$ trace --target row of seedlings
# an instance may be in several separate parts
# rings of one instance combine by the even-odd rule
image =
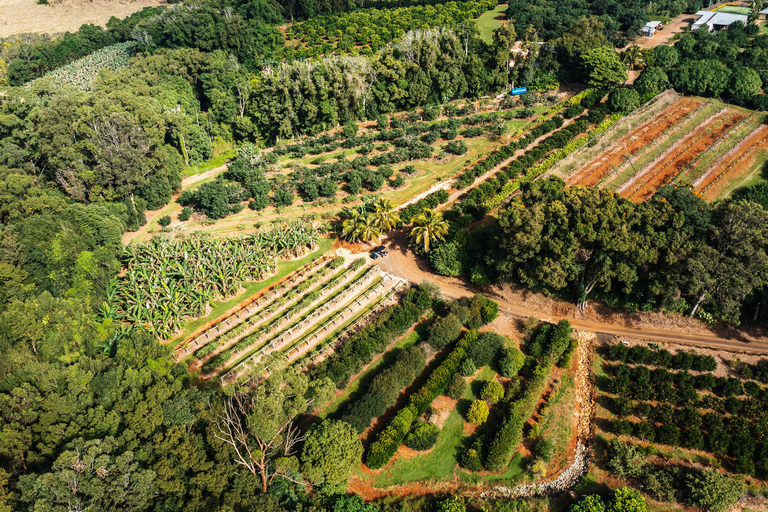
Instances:
[[[331,297],[343,291],[360,276],[357,271],[365,261],[357,260],[333,273],[328,273],[314,283],[313,287],[304,290],[289,301],[279,300],[263,321],[259,322],[255,328],[222,351],[206,361],[202,368],[204,376],[209,377],[231,366],[248,355],[262,348],[272,339],[279,334],[298,317],[306,313],[322,298]]]

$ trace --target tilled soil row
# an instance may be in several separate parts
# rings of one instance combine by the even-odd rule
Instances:
[[[709,148],[721,135],[726,133],[747,116],[743,112],[724,109],[708,121],[700,125],[688,135],[669,148],[666,153],[653,164],[641,172],[617,191],[621,195],[635,202],[640,202],[650,197],[661,187],[670,181],[676,176],[701,153]]]
[[[762,124],[753,131],[741,142],[725,155],[700,177],[694,184],[693,188],[695,192],[703,195],[706,200],[710,201],[715,199],[724,186],[728,184],[730,179],[739,175],[751,167],[749,164],[756,153],[763,149],[768,149],[768,125]]]
[[[606,149],[603,154],[593,160],[582,169],[568,178],[567,182],[568,186],[579,186],[594,187],[613,171],[626,165],[628,157],[632,158],[640,151],[649,145],[663,133],[680,122],[687,116],[701,105],[701,102],[685,98],[680,100],[663,110],[658,114],[617,141]],[[606,161],[604,155],[611,156]]]

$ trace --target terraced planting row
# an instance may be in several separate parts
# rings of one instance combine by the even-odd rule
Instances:
[[[762,152],[768,151],[768,125],[762,123],[730,151],[721,158],[693,183],[693,189],[696,193],[701,194],[708,202],[717,199],[733,180],[738,179],[745,171],[749,171]]]
[[[308,264],[292,273],[279,282],[251,297],[211,323],[205,325],[177,345],[174,350],[174,358],[179,362],[194,353],[199,357],[201,356],[197,352],[207,346],[212,340],[216,342],[225,333],[244,328],[244,322],[248,321],[258,312],[262,311],[271,304],[306,280],[328,261],[331,256],[326,255]]]
[[[400,286],[402,281],[380,271],[379,266],[372,266],[362,271],[348,284],[320,304],[316,304],[300,318],[285,326],[279,333],[250,351],[242,357],[237,358],[236,364],[228,364],[226,372],[220,371],[222,384],[232,383],[244,376],[248,376],[261,367],[260,363],[265,355],[272,353],[281,353],[289,361],[293,361],[329,339],[324,334],[332,331],[365,310],[383,296],[387,296],[393,289]]]
[[[653,144],[653,141],[672,127],[678,124],[698,108],[703,103],[694,99],[683,98],[669,106],[639,126],[634,130],[617,140],[602,153],[583,167],[567,177],[566,182],[568,186],[582,186],[595,187],[615,170],[627,164],[628,159],[634,158],[639,152]]]
[[[297,282],[291,287],[274,294],[249,316],[245,318],[233,328],[226,331],[204,346],[194,352],[195,361],[190,365],[190,369],[195,370],[207,363],[224,352],[239,344],[243,346],[255,338],[266,334],[279,327],[280,322],[275,319],[280,316],[284,321],[314,296],[321,295],[346,277],[351,277],[354,269],[350,267],[344,268],[335,274],[332,272],[344,264],[344,258],[337,258],[324,265],[312,268],[301,281]]]
[[[715,115],[724,108],[724,104],[718,101],[711,100],[705,103],[701,103],[695,110],[691,112],[677,124],[669,128],[651,141],[643,148],[636,152],[633,159],[629,159],[620,167],[616,169],[600,182],[597,186],[615,191],[644,169],[651,165],[681,139],[685,137],[702,124]]]
[[[260,352],[269,351],[282,344],[299,325],[322,309],[337,302],[355,291],[375,273],[372,267],[358,271],[363,260],[357,260],[300,294],[297,300],[275,309],[264,321],[259,323],[251,332],[234,343],[228,342],[225,349],[206,359],[202,366],[203,378],[209,378],[226,370],[250,356]]]
[[[308,359],[315,363],[336,346],[344,341],[357,331],[358,327],[381,312],[391,298],[406,285],[407,281],[394,278],[387,274],[385,280],[392,279],[394,283],[387,293],[375,294],[378,298],[357,314],[336,328],[337,320],[343,321],[343,319],[333,319],[320,326],[305,338],[307,343],[299,347],[295,351],[288,354],[288,361],[294,364],[302,362]],[[346,310],[342,313],[345,315],[350,312]],[[333,330],[328,334],[329,329]]]
[[[748,115],[741,110],[724,109],[678,141],[670,150],[652,164],[641,171],[617,190],[619,194],[633,201],[638,202],[648,199],[661,187],[676,177],[703,152],[710,148],[718,139],[734,127]]]

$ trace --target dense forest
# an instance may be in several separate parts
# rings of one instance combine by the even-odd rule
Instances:
[[[348,476],[349,460],[323,466],[323,444],[343,440],[360,457],[355,435],[330,421],[310,432],[302,462],[286,429],[310,410],[312,403],[325,401],[382,348],[432,306],[432,291],[415,287],[311,375],[277,367],[258,389],[227,396],[211,386],[196,386],[184,365],[172,363],[166,347],[143,329],[125,330],[103,311],[109,286],[125,257],[121,236],[145,223],[145,211],[165,205],[180,187],[183,168],[211,159],[217,147],[249,143],[261,147],[396,112],[499,92],[512,80],[532,84],[571,77],[587,80],[581,56],[631,36],[648,16],[642,6],[601,2],[576,3],[510,2],[515,24],[496,31],[489,45],[465,22],[446,29],[427,22],[416,31],[386,35],[379,45],[370,34],[368,54],[292,60],[278,26],[290,21],[353,13],[358,9],[404,8],[439,3],[418,1],[209,0],[169,7],[145,9],[124,20],[111,19],[105,29],[90,25],[57,38],[10,39],[0,56],[0,108],[0,480],[0,511],[23,510],[327,510],[365,510],[360,500],[337,495],[339,474]],[[644,205],[633,205],[598,190],[565,190],[558,181],[530,185],[490,233],[463,229],[480,207],[457,212],[450,239],[463,251],[472,243],[488,248],[489,259],[466,261],[493,279],[513,281],[582,302],[593,298],[630,308],[666,308],[685,313],[696,307],[733,322],[765,315],[768,238],[764,211],[754,203],[734,201],[712,206],[672,188]],[[667,55],[656,51],[642,81],[655,90],[669,83],[693,93],[717,96],[732,79],[745,86],[730,93],[743,103],[763,107],[767,37],[748,27],[725,34],[684,36]],[[99,50],[130,42],[131,61],[101,73],[84,88],[66,86],[50,73]],[[226,433],[233,414],[245,419],[247,442],[261,446],[258,464],[236,463],[238,446]],[[509,69],[509,50],[517,37],[553,43]],[[561,147],[588,128],[578,121],[548,142],[547,148]],[[696,7],[693,3],[673,2],[656,5],[671,14]],[[714,61],[718,62],[702,86],[696,71]],[[325,493],[307,495],[301,473]],[[485,4],[471,2],[460,7],[467,13]],[[604,108],[591,120],[599,122],[608,112]],[[564,120],[547,123],[543,135]],[[619,227],[626,237],[612,238]],[[740,66],[731,70],[736,52]]]

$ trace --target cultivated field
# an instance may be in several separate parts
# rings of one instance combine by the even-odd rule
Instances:
[[[737,186],[766,160],[768,144],[764,115],[728,105],[715,100],[682,97],[669,90],[623,120],[588,147],[561,163],[557,170],[569,186],[582,186],[606,188],[636,202],[648,199],[661,187],[672,182],[691,187],[710,201],[723,197]]]
[[[38,5],[36,0],[0,0],[0,38],[19,34],[32,33],[57,34],[76,31],[81,25],[90,23],[104,27],[111,17],[124,18],[146,7],[164,4],[164,0],[94,0],[86,2],[81,0],[63,0],[56,2],[49,0],[50,5]]]
[[[404,205],[433,191],[438,187],[447,188],[449,182],[463,171],[504,145],[507,141],[505,134],[518,132],[522,127],[534,123],[538,116],[549,109],[552,105],[541,105],[523,109],[520,103],[514,102],[501,106],[499,101],[483,100],[477,104],[454,102],[458,112],[450,117],[442,116],[434,121],[421,121],[418,113],[400,113],[396,115],[401,125],[379,131],[375,122],[367,122],[361,126],[354,144],[346,143],[338,129],[312,139],[298,140],[264,151],[264,155],[274,152],[279,155],[266,176],[270,181],[299,180],[308,173],[319,176],[341,177],[351,168],[358,171],[364,179],[363,186],[353,195],[343,178],[338,178],[339,189],[330,197],[320,197],[314,201],[303,198],[299,190],[291,206],[270,206],[258,211],[251,210],[245,201],[243,211],[212,222],[199,214],[184,222],[176,220],[183,207],[175,200],[154,215],[140,233],[126,235],[133,240],[143,240],[158,232],[157,219],[167,214],[174,220],[166,232],[203,231],[218,234],[227,234],[253,231],[256,226],[307,216],[330,218],[336,215],[345,207],[361,204],[361,196],[373,193],[391,201],[396,206]],[[217,178],[226,168],[222,167],[198,180],[192,175],[182,189],[190,191]],[[385,172],[388,179],[378,188],[370,187],[367,180],[375,174]],[[466,145],[465,153],[456,154],[445,149],[450,144]],[[411,148],[401,146],[406,139]],[[403,180],[399,183],[393,182],[399,177]]]
[[[178,361],[187,360],[191,371],[200,370],[203,380],[219,376],[224,384],[231,383],[242,377],[264,372],[268,356],[282,354],[290,364],[305,358],[315,362],[369,316],[375,314],[393,295],[403,285],[403,281],[381,271],[379,267],[368,265],[364,258],[354,259],[325,255],[292,273],[277,283],[242,302],[214,321],[203,326],[175,346],[174,355]]]

